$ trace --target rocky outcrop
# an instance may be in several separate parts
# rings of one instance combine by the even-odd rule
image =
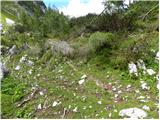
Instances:
[[[1,62],[0,63],[0,80],[1,80],[8,75],[9,71],[5,65]]]
[[[58,41],[60,42],[55,42],[52,47],[52,52],[53,54],[57,54],[57,53],[62,55],[65,56],[71,56],[73,52],[73,48],[71,48],[71,46],[65,41]]]

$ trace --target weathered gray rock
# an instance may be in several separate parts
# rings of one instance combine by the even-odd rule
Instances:
[[[123,109],[119,112],[119,116],[124,117],[135,118],[136,119],[140,118],[141,119],[147,117],[147,113],[143,110],[138,108],[129,108],[127,109]]]
[[[0,80],[2,80],[7,74],[8,76],[9,71],[6,67],[1,61],[0,63]]]
[[[60,42],[55,42],[52,47],[52,53],[55,54],[57,53],[63,55],[64,56],[68,56],[72,55],[73,51],[73,47],[72,49],[71,46],[65,41],[58,41]]]
[[[12,48],[9,49],[8,54],[10,55],[14,55],[15,54],[17,50],[16,45],[13,45]]]
[[[138,76],[138,72],[137,67],[132,61],[128,64],[129,73],[132,74],[136,74],[134,75]]]

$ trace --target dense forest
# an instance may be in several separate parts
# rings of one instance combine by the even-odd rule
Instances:
[[[90,13],[84,16],[76,17],[70,17],[61,12],[55,7],[47,7],[43,1],[5,1],[1,0],[1,13],[0,26],[1,42],[0,47],[1,51],[0,64],[1,94],[1,119],[12,118],[33,118],[72,119],[87,119],[91,118],[102,119],[140,118],[151,119],[159,119],[159,102],[159,76],[158,71],[159,55],[159,1],[135,1],[125,4],[124,0],[119,1],[103,0],[104,9],[100,14]]]

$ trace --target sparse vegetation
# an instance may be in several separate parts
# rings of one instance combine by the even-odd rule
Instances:
[[[9,70],[8,75],[4,76],[1,81],[1,118],[5,119],[8,118],[12,119],[23,118],[29,119],[33,118],[70,119],[85,119],[94,118],[99,119],[103,118],[118,119],[124,118],[119,115],[120,109],[136,107],[142,109],[147,113],[146,119],[159,119],[158,113],[159,109],[158,104],[158,71],[159,71],[157,58],[158,50],[158,39],[159,31],[157,30],[158,22],[158,1],[135,1],[128,6],[124,6],[124,1],[109,1],[104,2],[105,9],[102,15],[90,14],[76,18],[70,18],[54,8],[45,8],[42,1],[33,4],[33,1],[26,1],[26,6],[21,0],[19,4],[9,1],[0,1],[3,4],[1,13],[3,20],[4,30],[1,34],[1,61]],[[6,17],[14,20],[15,24],[9,27],[5,22]],[[130,72],[129,64],[137,68]],[[148,106],[150,110],[145,110],[144,106]],[[139,66],[138,62],[139,60],[143,65]],[[44,7],[45,12],[40,8]],[[9,13],[13,14],[9,18]],[[17,13],[20,15],[17,18]],[[23,9],[25,5],[25,12]],[[17,12],[15,6],[17,6]],[[151,9],[152,11],[148,13]],[[137,76],[135,74],[136,70]]]

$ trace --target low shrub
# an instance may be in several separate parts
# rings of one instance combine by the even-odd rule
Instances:
[[[99,51],[100,50],[104,47],[112,47],[112,43],[114,39],[114,35],[111,33],[95,32],[97,33],[94,33],[90,36],[89,41],[89,45],[92,51],[93,49],[94,53],[95,51]]]

